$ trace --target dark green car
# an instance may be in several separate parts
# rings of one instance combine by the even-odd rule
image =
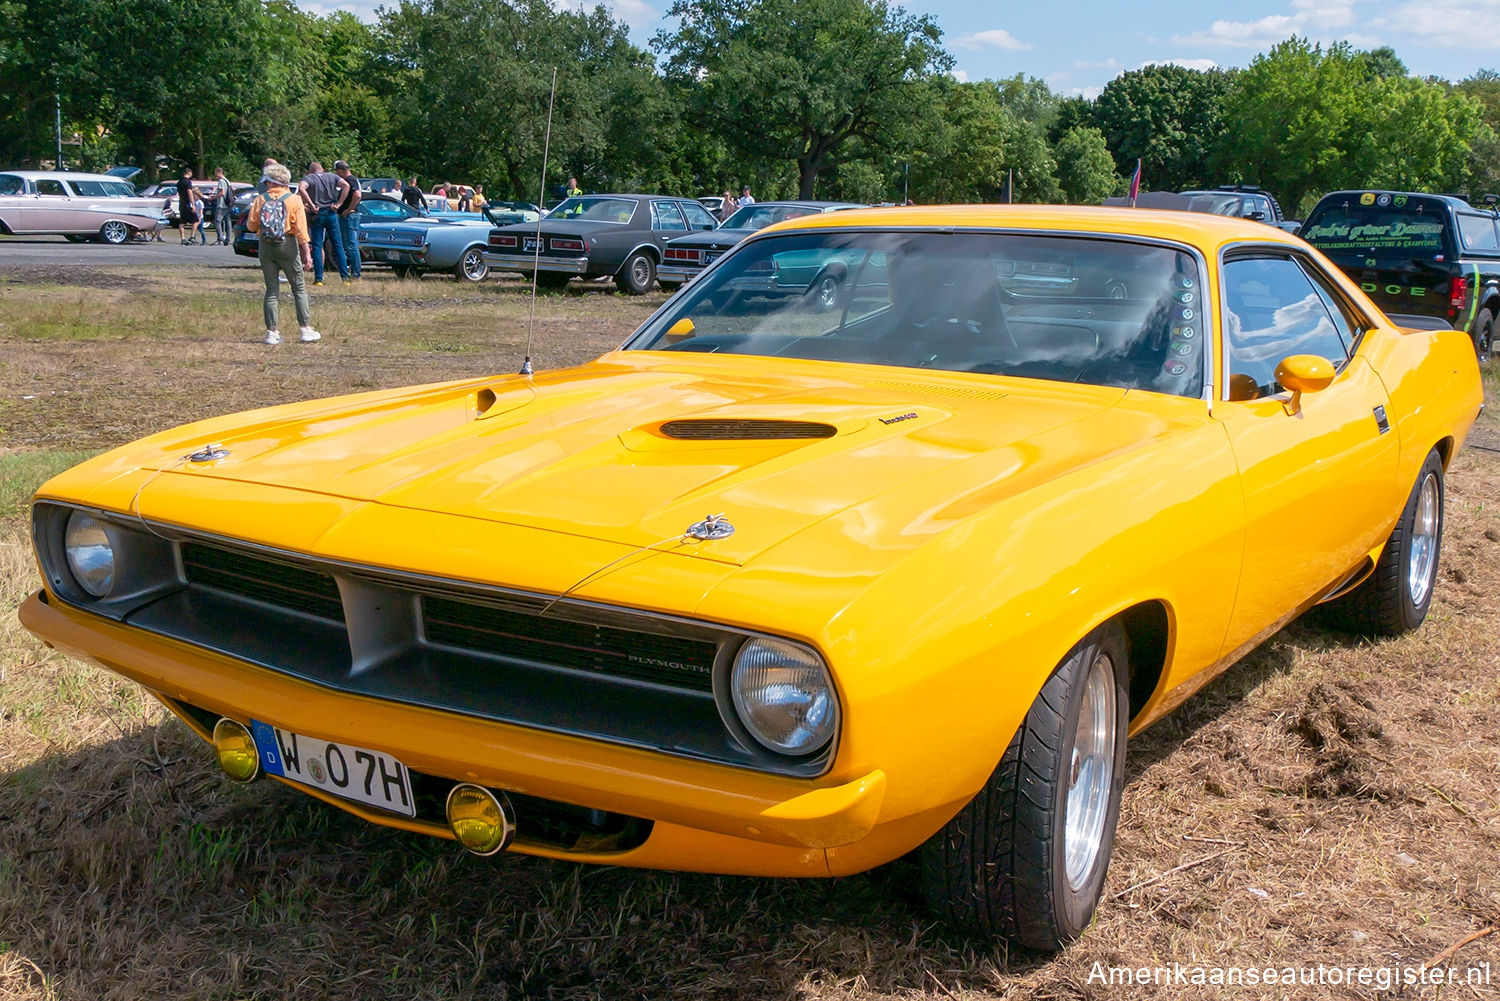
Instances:
[[[1500,233],[1493,205],[1478,208],[1454,196],[1377,190],[1333,192],[1319,200],[1298,234],[1329,257],[1399,324],[1429,326],[1435,321],[1470,332],[1481,365],[1490,359],[1495,316],[1500,315]]]

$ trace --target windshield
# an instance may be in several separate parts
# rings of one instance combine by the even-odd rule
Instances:
[[[1451,252],[1446,234],[1447,210],[1438,200],[1418,196],[1355,194],[1326,198],[1316,206],[1297,235],[1336,259],[1357,257],[1384,264],[1438,259]],[[1377,197],[1387,204],[1375,204]]]
[[[629,222],[636,207],[636,202],[625,199],[583,196],[567,199],[552,210],[548,218],[566,218],[624,224]]]
[[[727,219],[720,228],[727,229],[758,230],[779,222],[794,218],[817,213],[819,209],[802,206],[784,206],[753,204],[738,210]]]
[[[1121,240],[1026,234],[817,231],[749,241],[689,287],[680,300],[656,316],[626,345],[627,349],[762,355],[1003,375],[1151,390],[1196,398],[1203,390],[1201,275],[1194,257],[1173,248]]]

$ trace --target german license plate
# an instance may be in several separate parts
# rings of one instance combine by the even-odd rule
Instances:
[[[719,257],[721,256],[722,252],[718,251],[710,251],[705,254],[705,264],[711,263]]]
[[[529,237],[525,239],[524,251],[533,252],[539,249],[539,242],[537,238],[533,237]]]
[[[307,737],[257,721],[252,721],[252,732],[260,752],[262,768],[268,773],[344,798],[410,817],[416,815],[407,768],[398,760],[387,754],[350,745]]]
[[[402,258],[398,251],[387,250],[382,252],[383,259],[390,261],[398,261]]]

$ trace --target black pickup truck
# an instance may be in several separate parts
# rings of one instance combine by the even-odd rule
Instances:
[[[1470,332],[1481,365],[1490,359],[1495,318],[1500,314],[1500,231],[1493,203],[1479,209],[1460,197],[1409,192],[1337,191],[1320,199],[1298,234],[1329,257],[1399,324],[1430,326],[1433,321]]]

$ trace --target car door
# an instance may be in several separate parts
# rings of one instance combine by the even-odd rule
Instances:
[[[23,231],[22,211],[29,206],[30,196],[27,192],[27,186],[24,178],[16,174],[0,174],[0,221],[9,232],[18,233]]]
[[[1294,611],[1340,582],[1388,535],[1400,503],[1395,479],[1399,436],[1392,434],[1386,389],[1357,349],[1362,333],[1372,325],[1309,257],[1279,249],[1244,250],[1226,256],[1221,270],[1221,331],[1226,387],[1213,412],[1226,431],[1239,468],[1245,504],[1245,551],[1240,587],[1225,646],[1226,653],[1256,641],[1288,620]],[[1324,390],[1302,393],[1298,406],[1276,381],[1275,368],[1286,356],[1316,354],[1333,362],[1338,373]]]
[[[688,228],[678,204],[671,201],[655,201],[651,203],[653,241],[659,249],[663,249],[666,241],[685,234]]]
[[[689,201],[679,203],[689,228],[695,230],[714,230],[717,226],[717,221],[700,203]]]
[[[63,182],[55,178],[39,178],[34,181],[34,198],[22,212],[22,221],[27,232],[40,233],[73,232],[79,230],[74,215],[71,194]]]

